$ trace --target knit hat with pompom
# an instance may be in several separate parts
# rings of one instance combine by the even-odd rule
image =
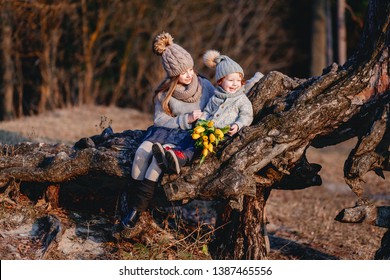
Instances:
[[[205,65],[210,68],[216,68],[216,72],[215,77],[216,81],[218,81],[222,78],[229,74],[234,73],[241,73],[244,78],[244,72],[240,65],[236,62],[227,56],[225,55],[221,55],[219,51],[213,50],[209,50],[204,54],[203,59]]]
[[[185,49],[173,42],[173,38],[170,34],[166,32],[162,32],[155,37],[153,41],[153,52],[162,57],[162,64],[164,69],[169,77],[174,77],[179,75],[183,73],[189,69],[194,67],[194,62],[192,57]]]

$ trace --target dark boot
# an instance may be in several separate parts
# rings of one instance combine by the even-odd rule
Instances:
[[[140,214],[148,208],[149,204],[153,197],[154,191],[158,183],[159,182],[155,182],[145,179],[144,179],[141,184],[137,184],[134,190],[133,190],[128,212],[121,221],[121,224],[125,227],[129,228],[133,228],[137,222]]]
[[[129,201],[128,203],[129,196],[127,191],[125,190],[120,194],[119,201],[119,211],[120,217],[124,217],[129,211]]]
[[[139,213],[135,208],[131,208],[129,212],[127,214],[121,221],[121,225],[125,228],[134,228],[139,218]]]
[[[167,161],[165,155],[165,150],[163,146],[159,143],[154,143],[152,147],[152,151],[153,155],[155,158],[159,167],[160,167],[163,172],[167,172],[168,168],[167,167]]]
[[[179,174],[182,166],[183,167],[188,161],[188,158],[183,152],[179,150],[172,149],[166,151],[166,155],[167,163],[169,170],[177,174]]]

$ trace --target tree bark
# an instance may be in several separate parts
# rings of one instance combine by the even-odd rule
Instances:
[[[333,64],[324,71],[323,75],[306,80],[293,79],[277,72],[270,72],[254,86],[249,94],[254,110],[254,122],[231,139],[220,144],[215,154],[211,155],[201,166],[198,159],[189,166],[183,168],[180,175],[164,175],[161,183],[169,201],[186,201],[194,199],[222,200],[226,203],[220,213],[216,238],[211,247],[213,256],[220,259],[263,259],[267,254],[267,240],[265,226],[265,204],[272,188],[289,189],[303,188],[322,184],[318,172],[321,167],[306,160],[305,153],[309,146],[322,147],[338,143],[356,136],[360,140],[345,164],[346,180],[358,181],[370,170],[375,170],[379,175],[390,170],[389,157],[389,128],[388,105],[390,96],[389,61],[390,21],[390,4],[383,1],[371,1],[366,25],[359,50],[342,66]],[[0,181],[4,187],[11,182],[46,182],[58,184],[90,174],[119,178],[129,178],[133,156],[143,137],[144,131],[126,131],[122,133],[113,133],[109,127],[100,134],[79,140],[74,146],[35,144],[24,143],[13,146],[0,145]],[[371,204],[362,195],[358,187],[350,183],[352,191],[357,195],[359,206],[365,207]],[[370,160],[361,160],[363,155]],[[362,222],[352,219],[347,222]]]

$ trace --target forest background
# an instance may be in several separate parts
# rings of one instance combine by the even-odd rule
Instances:
[[[246,78],[250,78],[257,70],[265,74],[271,71],[279,71],[291,77],[305,78],[321,74],[321,70],[333,62],[342,64],[357,45],[363,23],[368,1],[324,0],[245,0],[239,1],[207,0],[189,1],[167,0],[94,0],[34,0],[28,1],[0,0],[0,53],[2,62],[0,68],[0,120],[8,120],[41,113],[53,109],[92,104],[135,108],[148,113],[153,111],[152,101],[153,91],[157,84],[165,75],[158,57],[151,52],[152,38],[161,31],[167,31],[173,35],[175,42],[187,49],[194,57],[196,70],[212,80],[213,73],[202,64],[202,54],[209,49],[216,49],[238,61],[246,71]]]

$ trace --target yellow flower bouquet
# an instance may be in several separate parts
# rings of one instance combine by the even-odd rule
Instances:
[[[225,134],[229,131],[230,127],[231,126],[227,126],[223,128],[214,128],[214,122],[205,120],[199,120],[195,128],[191,132],[191,136],[195,141],[195,147],[202,150],[201,158],[200,163],[201,164],[203,163],[208,154],[214,152],[214,147],[216,147],[220,141],[224,139]]]

